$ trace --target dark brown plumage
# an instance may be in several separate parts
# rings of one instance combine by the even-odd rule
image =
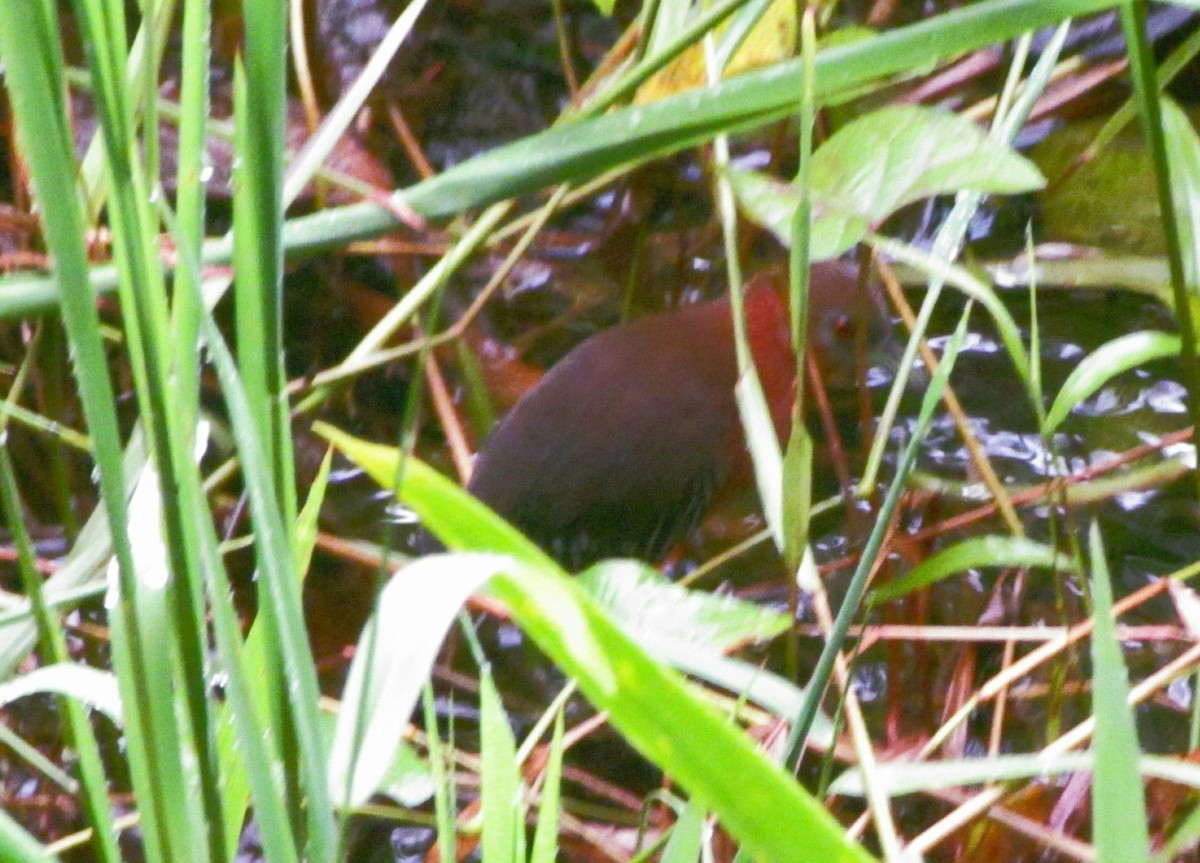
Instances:
[[[496,428],[478,456],[468,489],[569,568],[580,568],[605,557],[661,558],[680,537],[698,524],[716,491],[731,480],[749,480],[749,461],[734,397],[736,370],[731,314],[727,298],[649,316],[599,333],[574,348],[530,390]],[[785,439],[794,391],[795,365],[787,330],[787,309],[778,274],[760,274],[748,285],[745,298],[749,341],[778,434]],[[845,318],[856,294],[855,269],[839,263],[823,263],[813,267],[810,330],[817,354],[826,364],[845,352]]]

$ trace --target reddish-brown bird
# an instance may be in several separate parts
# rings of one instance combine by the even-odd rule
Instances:
[[[607,557],[661,558],[679,538],[698,524],[717,490],[735,477],[745,482],[751,475],[734,393],[737,374],[731,313],[727,298],[649,316],[596,334],[572,350],[529,391],[495,429],[478,456],[468,489],[569,568],[576,569]],[[745,294],[747,336],[780,439],[786,440],[795,383],[795,363],[789,338],[787,307],[779,274],[761,274],[750,281]],[[853,362],[846,324],[856,305],[856,269],[848,265],[829,261],[813,266],[809,339],[824,369]]]

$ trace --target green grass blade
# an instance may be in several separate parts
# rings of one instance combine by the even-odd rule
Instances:
[[[1113,619],[1111,581],[1098,523],[1091,521],[1088,542],[1093,577],[1091,581],[1095,623],[1091,641],[1091,654],[1093,669],[1093,712],[1096,724],[1092,747],[1095,758],[1092,798],[1092,828],[1098,863],[1138,863],[1150,860],[1150,847],[1145,796],[1138,765],[1140,753],[1133,710],[1129,703],[1128,673]]]
[[[279,17],[278,27],[248,27],[246,69],[235,77],[235,111],[238,119],[235,140],[236,177],[234,202],[235,300],[239,374],[249,398],[257,432],[274,479],[285,530],[290,531],[296,516],[291,450],[290,421],[283,364],[282,255],[280,236],[282,221],[282,141],[284,133],[283,5],[271,2],[254,17]],[[251,43],[251,33],[261,31],[257,42]],[[260,51],[274,62],[257,57]]]
[[[156,511],[146,514],[148,523],[161,528],[166,557],[153,550],[149,572],[161,571],[162,584],[142,574],[137,584],[137,613],[145,614],[144,633],[130,629],[128,637],[149,637],[142,651],[151,658],[145,668],[125,667],[121,673],[150,674],[155,697],[174,704],[162,720],[164,748],[176,736],[178,768],[157,757],[154,769],[174,774],[153,785],[155,795],[165,797],[163,809],[177,814],[167,825],[175,846],[212,863],[224,863],[221,802],[215,755],[215,740],[205,674],[207,637],[194,522],[184,511],[184,499],[173,491],[181,486],[180,474],[192,469],[193,429],[185,424],[195,411],[175,410],[176,399],[196,400],[171,384],[171,350],[165,280],[159,258],[157,214],[152,206],[151,184],[157,182],[156,148],[137,140],[131,91],[126,82],[129,66],[123,10],[101,0],[76,0],[77,17],[89,46],[89,68],[97,115],[105,142],[105,178],[109,189],[107,215],[111,227],[125,331],[142,421],[150,439],[155,471],[143,473],[144,503]],[[153,66],[146,65],[140,73],[154,80]],[[159,494],[157,477],[171,493]],[[152,29],[142,31],[153,49]],[[157,135],[157,123],[151,110],[152,135]],[[204,508],[202,496],[190,502]],[[198,795],[187,786],[198,782]],[[128,616],[116,619],[130,625]]]
[[[404,201],[425,216],[443,216],[538,189],[554,183],[584,179],[631,160],[670,153],[707,140],[717,134],[741,131],[781,119],[794,112],[803,82],[803,58],[726,79],[713,87],[684,93],[654,102],[559,126],[482,155],[404,191]],[[939,60],[1077,15],[1115,4],[1098,0],[990,0],[881,34],[871,39],[827,48],[817,53],[815,94],[818,104],[827,104],[843,92],[897,72],[927,67]]]
[[[871,602],[886,601],[933,584],[942,579],[969,569],[984,567],[1019,567],[1069,571],[1073,569],[1070,558],[1050,546],[1021,537],[1005,535],[991,535],[970,538],[942,549],[922,561],[905,575],[874,590],[871,595]]]
[[[1112,340],[1100,346],[1077,364],[1061,387],[1045,417],[1042,428],[1043,435],[1051,435],[1080,404],[1121,373],[1156,360],[1179,356],[1181,348],[1181,337],[1175,334],[1153,331],[1138,331]]]
[[[530,856],[530,863],[555,863],[558,847],[558,831],[562,808],[561,797],[561,786],[564,742],[564,728],[563,715],[561,707],[555,713],[554,726],[540,793],[540,802],[537,814],[537,823]]]
[[[36,571],[33,543],[26,527],[11,458],[4,440],[0,439],[0,509],[18,552],[18,564],[24,585],[37,619],[44,662],[55,664],[67,663],[69,659],[66,639],[57,619],[45,601],[41,575]],[[86,713],[79,704],[69,698],[61,698],[59,702],[65,721],[66,741],[75,749],[83,795],[83,807],[93,831],[92,847],[99,860],[115,863],[121,859],[112,824],[112,814],[107,795],[107,783],[97,743]],[[93,692],[92,687],[84,687],[85,694]],[[0,430],[0,437],[7,434]]]
[[[306,142],[289,165],[282,189],[282,201],[285,210],[293,203],[358,115],[367,99],[416,23],[428,0],[416,0],[407,5],[375,49],[357,77],[346,90],[315,132]]]
[[[113,611],[115,664],[124,670],[121,676],[132,774],[143,816],[142,824],[148,859],[157,860],[174,847],[185,830],[187,803],[174,795],[183,790],[169,676],[164,690],[155,690],[155,665],[142,638],[145,633],[135,607],[136,573],[129,542],[119,432],[98,317],[88,281],[83,216],[74,182],[76,174],[70,131],[61,109],[58,71],[47,67],[47,58],[56,57],[57,23],[45,16],[46,4],[0,4],[0,44],[20,135],[39,197],[48,245],[54,255],[62,313],[71,340],[83,406],[94,445],[104,506],[112,531],[120,587]],[[172,801],[181,804],[170,812]]]
[[[1194,319],[1200,308],[1200,139],[1185,112],[1173,101],[1165,99],[1162,104],[1164,128],[1168,159],[1171,171],[1174,212],[1178,223],[1186,287]]]
[[[381,591],[375,611],[361,637],[348,673],[330,756],[329,777],[331,795],[343,806],[360,805],[379,789],[401,741],[396,732],[397,718],[411,715],[448,630],[464,602],[491,574],[495,566],[487,562],[474,563],[463,555],[432,555],[404,567]],[[412,599],[420,591],[420,602]]]
[[[265,859],[269,863],[298,863],[300,858],[280,776],[273,738],[276,731],[267,721],[267,693],[261,683],[266,677],[266,649],[262,646],[264,625],[256,623],[250,644],[243,644],[238,619],[229,601],[230,587],[220,560],[215,534],[209,522],[202,558],[209,575],[208,582],[216,647],[226,679],[226,703],[221,714],[223,734],[218,736],[218,749],[223,769],[224,820],[220,827],[224,836],[224,851],[232,859],[236,851],[246,813],[246,799],[251,799]]]
[[[432,687],[427,681],[422,694],[422,703],[424,724],[427,731],[430,772],[434,787],[435,820],[437,828],[437,847],[443,861],[455,859],[456,837],[456,825],[454,776],[452,771],[447,770],[448,752],[441,739]]]
[[[220,379],[242,463],[258,555],[260,602],[259,625],[265,625],[265,637],[274,652],[274,659],[288,683],[286,691],[298,755],[297,776],[307,801],[309,828],[309,856],[317,860],[334,860],[337,838],[332,806],[327,789],[327,758],[317,709],[319,693],[315,668],[302,615],[299,579],[295,575],[294,547],[288,547],[288,532],[283,525],[273,477],[267,464],[246,392],[240,381],[232,355],[210,315],[205,317],[202,332]]]
[[[485,664],[480,670],[480,693],[482,836],[481,846],[483,859],[503,863],[523,863],[523,855],[518,853],[518,831],[524,831],[524,804],[519,766],[516,760],[516,744],[501,701],[488,668]]]
[[[231,680],[230,692],[218,723],[218,742],[225,807],[226,850],[231,859],[236,855],[250,798],[250,776],[261,778],[269,774],[273,751],[266,742],[267,692],[261,687],[247,687],[239,681],[261,681],[267,677],[266,627],[255,624],[241,645],[239,624],[229,604],[213,602],[214,630],[218,636],[219,650],[225,664],[234,663],[239,677],[236,687]],[[276,785],[259,784],[254,788],[256,816],[269,860],[290,860],[297,856],[290,823],[284,814],[282,789]],[[329,450],[311,487],[297,526],[296,568],[302,579],[307,571],[316,540],[318,514],[327,486],[332,460]],[[219,582],[211,587],[214,596],[226,595],[225,579],[217,558],[210,558],[210,568]]]
[[[209,32],[212,23],[209,3],[204,0],[185,0],[183,15],[178,162],[176,182],[174,242],[180,257],[193,263],[199,260],[205,235],[206,191],[204,172],[209,158],[206,149],[210,106],[209,82],[211,66]],[[176,286],[171,323],[172,366],[178,380],[176,407],[182,429],[195,429],[200,382],[199,340],[201,287],[195,280],[200,269],[194,266],[180,266],[175,273]]]
[[[1129,68],[1147,147],[1153,165],[1157,194],[1162,214],[1161,220],[1172,284],[1176,318],[1182,340],[1182,362],[1183,380],[1188,392],[1187,404],[1189,417],[1193,425],[1200,426],[1200,359],[1197,354],[1196,321],[1188,294],[1187,275],[1184,264],[1180,217],[1176,211],[1172,188],[1172,166],[1168,156],[1165,134],[1162,101],[1158,90],[1153,52],[1146,31],[1146,2],[1122,3],[1119,8],[1129,62]],[[1200,494],[1200,472],[1196,472],[1194,479]]]
[[[787,747],[789,763],[800,755],[814,723],[824,691],[832,674],[834,663],[865,592],[867,581],[900,498],[917,457],[919,449],[931,425],[933,416],[945,388],[966,334],[966,326],[973,303],[968,302],[957,327],[943,354],[938,369],[926,391],[911,438],[898,463],[897,470],[845,594],[831,630],[827,636],[815,669],[807,685],[804,701],[792,727]]]
[[[693,801],[688,801],[683,807],[670,831],[669,837],[660,856],[660,863],[697,863],[701,858],[702,847],[704,842],[704,824],[707,813]]]
[[[726,79],[714,87],[556,127],[480,156],[401,192],[405,202],[426,217],[447,216],[573,178],[594,176],[620,163],[671,153],[710,139],[713,135],[761,126],[792,114],[803,78],[802,58]],[[842,94],[895,73],[925,69],[938,61],[1072,17],[1116,6],[1116,0],[986,0],[860,41],[822,49],[815,58],[817,104],[827,104]],[[294,219],[284,224],[283,245],[291,254],[300,254],[384,234],[398,226],[392,210],[363,202]],[[42,276],[20,276],[0,282],[0,318],[30,313],[54,304],[54,282]],[[202,263],[228,264],[233,250],[228,237],[206,242]],[[114,274],[111,268],[97,267],[94,273],[95,290],[112,290]]]
[[[41,844],[6,812],[0,808],[0,859],[14,863],[57,863],[58,858],[46,851]]]
[[[7,445],[7,425],[17,398],[24,388],[38,358],[41,341],[39,330],[12,383],[8,397],[0,408],[0,509],[17,552],[17,566],[29,605],[38,627],[42,666],[31,673],[36,674],[44,668],[63,667],[71,662],[65,634],[55,611],[47,600],[42,578],[37,568],[33,540],[27,527],[14,466]],[[116,862],[120,856],[111,822],[107,783],[96,739],[85,711],[72,698],[59,698],[59,706],[65,722],[64,735],[66,742],[77,752],[79,783],[66,776],[70,785],[82,785],[83,812],[92,826],[92,845],[98,860]],[[115,682],[109,677],[117,707],[119,712],[119,702],[115,694]],[[55,368],[47,371],[52,375],[66,370]],[[85,694],[91,694],[93,689],[85,687]],[[65,469],[65,465],[59,460],[56,465]],[[26,680],[29,675],[17,679]]]

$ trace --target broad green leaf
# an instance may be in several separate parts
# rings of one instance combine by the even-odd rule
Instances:
[[[687,590],[670,582],[655,569],[634,561],[610,561],[597,564],[576,577],[582,586],[613,615],[624,631],[656,658],[689,675],[747,699],[784,719],[794,716],[804,696],[803,690],[769,671],[725,655],[722,651],[773,638],[787,629],[788,617],[734,597]],[[825,716],[819,716],[814,726],[814,740],[823,748],[832,744],[832,725]]]
[[[751,220],[770,231],[782,243],[790,247],[792,216],[800,199],[792,184],[760,172],[735,170],[731,174],[731,180],[741,211]],[[828,210],[819,209],[814,199],[813,212],[814,216],[810,236],[810,255],[813,262],[836,257],[854,245],[870,229],[870,219],[850,213],[836,214]]]
[[[1030,156],[1053,182],[1037,195],[1044,235],[1048,239],[1099,247],[1114,253],[1123,252],[1142,255],[1161,255],[1164,250],[1160,208],[1154,191],[1153,171],[1142,132],[1135,123],[1121,131],[1099,152],[1086,159],[1080,159],[1083,148],[1090,146],[1103,122],[1098,119],[1071,123],[1056,131],[1031,149]]]
[[[838,256],[859,241],[866,233],[904,205],[928,197],[965,190],[1006,194],[1030,191],[1044,186],[1044,179],[1032,162],[991,138],[972,122],[945,111],[913,106],[896,106],[881,109],[844,126],[813,154],[811,182],[813,221],[810,252],[814,261]],[[747,216],[773,232],[784,246],[791,244],[791,218],[799,198],[792,185],[755,172],[735,172],[733,177],[740,203]]]
[[[795,59],[724,80],[715,87],[683,93],[647,105],[624,108],[576,122],[563,123],[461,163],[400,193],[405,203],[427,218],[456,215],[476,207],[537,191],[552,183],[596,177],[628,161],[669,154],[710,140],[714,134],[761,127],[793,114],[803,82],[803,62]],[[1115,0],[984,0],[868,38],[824,46],[816,55],[816,96],[820,105],[834,104],[860,89],[899,72],[932,68],[937,62],[1034,30],[1114,5]],[[393,231],[398,223],[394,210],[371,202],[332,208],[287,222],[283,241],[290,254],[299,254]],[[38,272],[0,280],[0,318],[46,309],[57,296],[54,279]],[[206,242],[201,258],[204,264],[228,264],[232,245],[227,237]],[[115,268],[105,264],[91,271],[93,291],[112,291]]]
[[[404,496],[404,502],[412,505],[426,526],[450,549],[477,550],[511,555],[537,566],[557,567],[549,557],[515,528],[497,517],[476,518],[476,508],[460,508],[457,503],[465,493],[450,483],[434,469],[414,457],[403,461],[402,485],[409,493]],[[368,442],[352,437],[325,423],[314,423],[312,431],[328,440],[366,471],[377,483],[386,488],[395,488],[400,462],[400,453],[396,448]]]

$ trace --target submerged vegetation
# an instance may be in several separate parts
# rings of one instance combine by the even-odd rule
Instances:
[[[1200,142],[1194,122],[1200,29],[1187,6],[1094,0],[979,0],[966,4],[724,2],[572,3],[235,3],[0,2],[0,49],[7,114],[0,249],[1,380],[0,568],[0,860],[182,860],[645,860],[1191,860],[1200,844],[1197,595],[1200,480],[1190,430],[1199,414],[1195,322],[1200,281]],[[849,331],[850,357],[800,381],[792,435],[781,442],[743,342],[735,398],[753,464],[753,499],[722,500],[664,564],[608,559],[575,574],[461,489],[475,449],[545,367],[593,330],[651,310],[730,291],[740,328],[739,286],[768,265],[787,271],[793,349],[823,351],[809,266],[840,257],[857,261],[866,302],[885,289],[896,334]]]

